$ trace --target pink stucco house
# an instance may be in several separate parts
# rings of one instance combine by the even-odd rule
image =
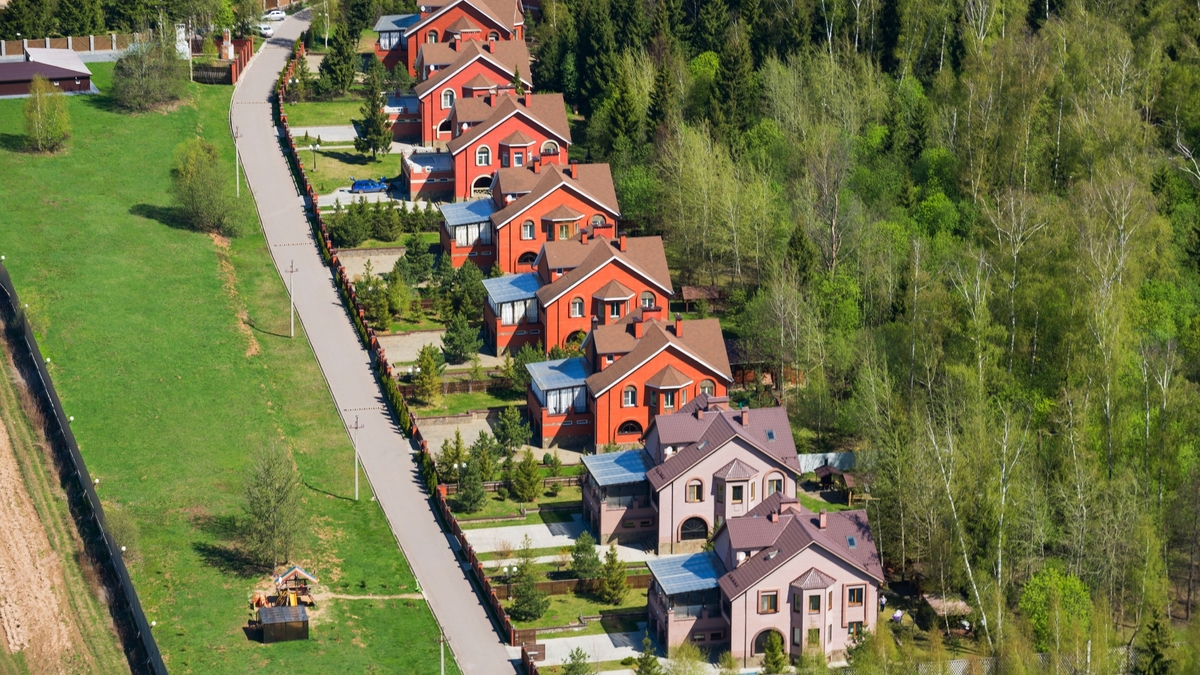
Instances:
[[[583,457],[590,477],[584,488],[585,518],[601,541],[640,539],[655,547],[660,555],[700,551],[724,520],[745,515],[773,493],[795,494],[800,467],[784,407],[733,410],[728,407],[728,397],[701,393],[671,414],[654,415],[644,436],[644,449]]]
[[[745,668],[760,662],[770,632],[777,631],[793,657],[805,651],[823,654],[828,661],[840,660],[858,637],[878,625],[879,587],[883,580],[883,570],[865,510],[815,514],[802,507],[795,498],[777,490],[743,516],[728,518],[717,531],[712,551],[660,558],[647,563],[654,577],[649,593],[649,627],[661,644],[671,647],[687,641],[712,649],[729,650]]]

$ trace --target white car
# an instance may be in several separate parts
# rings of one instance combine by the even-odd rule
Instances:
[[[265,38],[269,38],[273,36],[273,27],[268,24],[260,24],[257,26],[257,30],[260,35]]]
[[[275,9],[266,13],[264,19],[268,21],[284,21],[287,17],[286,13],[281,9]]]

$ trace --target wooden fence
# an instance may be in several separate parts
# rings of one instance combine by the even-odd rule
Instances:
[[[537,589],[551,595],[562,595],[581,592],[593,592],[598,589],[599,579],[569,579],[535,583]],[[632,589],[648,589],[653,575],[647,574],[627,575],[627,582]],[[505,600],[511,598],[511,588],[512,584],[495,580],[500,577],[494,577],[493,586],[498,598]]]
[[[17,40],[0,40],[0,56],[15,56],[22,55],[26,47],[34,48],[61,49],[79,52],[106,51],[114,51],[123,50],[140,38],[140,34],[121,34],[111,33],[106,35],[27,39]]]
[[[247,39],[231,39],[234,49],[234,58],[230,60],[221,60],[211,64],[195,64],[192,68],[193,81],[205,84],[231,85],[236,83],[248,64],[254,53],[253,40]],[[214,40],[220,54],[224,42],[223,37],[217,36]]]
[[[582,486],[584,476],[560,476],[543,478],[543,488],[548,488],[554,484],[566,486]],[[486,492],[496,492],[501,487],[511,488],[511,481],[485,481],[483,485]],[[458,485],[454,483],[439,485],[439,489],[443,489],[445,495],[453,495],[458,493]],[[529,512],[562,510],[551,505],[534,509],[530,509]]]
[[[490,391],[507,391],[512,389],[512,382],[505,378],[490,378],[482,380],[459,380],[443,381],[442,386],[442,394],[472,393]],[[397,384],[398,391],[406,398],[415,397],[416,393],[415,385],[407,384]]]

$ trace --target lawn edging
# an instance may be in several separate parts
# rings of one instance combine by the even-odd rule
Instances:
[[[70,511],[87,554],[100,570],[100,581],[112,600],[107,604],[132,672],[167,675],[167,670],[118,546],[109,534],[103,508],[69,423],[73,418],[67,416],[45,364],[50,360],[43,358],[6,266],[0,261],[0,288],[8,299],[4,311],[8,341],[17,348],[24,341],[25,355],[13,354],[18,371],[24,371],[44,420],[46,437],[58,457],[62,484],[66,492]],[[36,382],[30,375],[34,373],[38,376]]]

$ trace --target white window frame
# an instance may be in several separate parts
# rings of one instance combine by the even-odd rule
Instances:
[[[636,387],[630,386],[623,389],[622,400],[622,407],[637,407],[637,391]]]
[[[513,152],[513,156],[512,161],[514,167],[522,167],[524,163],[524,151],[519,150]]]
[[[532,240],[535,236],[535,226],[532,220],[527,220],[521,224],[521,240]]]
[[[572,318],[579,318],[583,317],[585,308],[583,298],[573,298],[570,303],[569,316]]]
[[[450,87],[441,91],[441,109],[449,109],[453,107],[455,99],[455,92]]]
[[[485,145],[480,145],[475,152],[475,156],[476,166],[490,166],[492,162],[491,159],[491,151],[489,146]]]

